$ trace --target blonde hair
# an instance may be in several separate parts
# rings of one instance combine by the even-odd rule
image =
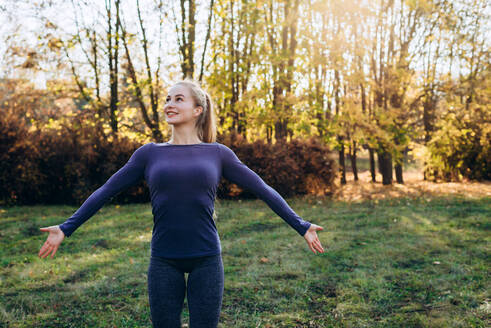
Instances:
[[[216,141],[216,118],[213,106],[210,95],[195,81],[191,80],[182,80],[174,84],[177,85],[183,85],[187,87],[191,92],[192,97],[195,101],[196,106],[200,106],[203,108],[203,112],[201,113],[196,122],[196,126],[198,129],[198,136],[200,140],[207,143],[211,143]]]

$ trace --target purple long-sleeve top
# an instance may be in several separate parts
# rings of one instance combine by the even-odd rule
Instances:
[[[67,238],[81,225],[97,212],[107,201],[122,191],[144,179],[149,186],[154,224],[151,245],[151,255],[169,258],[189,258],[221,254],[221,245],[213,215],[215,198],[218,185],[222,176],[237,185],[252,192],[263,201],[278,215],[302,236],[306,233],[312,223],[304,220],[295,213],[277,191],[265,183],[262,178],[244,164],[229,147],[217,142],[183,145],[176,145],[168,143],[155,143],[151,142],[139,147],[132,155],[126,164],[107,180],[105,184],[92,193],[75,213],[59,226]]]

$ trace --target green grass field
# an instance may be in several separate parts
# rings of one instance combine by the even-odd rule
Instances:
[[[318,236],[327,252],[315,255],[303,239],[262,201],[216,201],[217,223],[222,244],[225,269],[225,286],[220,327],[490,327],[490,255],[491,199],[438,198],[398,199],[352,203],[331,201],[323,198],[304,197],[287,200],[294,210],[305,219],[325,228]],[[0,327],[151,327],[146,275],[149,260],[152,220],[150,204],[118,206],[108,204],[63,242],[54,259],[40,259],[37,255],[47,236],[38,228],[61,223],[77,209],[66,206],[23,206],[0,210]],[[184,325],[189,320],[186,300],[182,315]]]

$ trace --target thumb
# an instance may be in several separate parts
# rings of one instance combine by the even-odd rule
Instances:
[[[324,228],[320,226],[316,226],[316,228],[315,226],[316,230],[323,230]]]
[[[45,231],[46,232],[51,230],[50,227],[46,227],[44,228],[40,228],[41,231]]]

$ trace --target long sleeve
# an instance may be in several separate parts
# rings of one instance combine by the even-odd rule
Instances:
[[[252,192],[263,201],[278,215],[302,236],[303,236],[310,227],[312,223],[305,221],[294,212],[287,203],[276,190],[265,183],[260,176],[245,165],[236,155],[232,150],[223,144],[219,144],[220,155],[222,164],[222,176],[228,180]]]
[[[124,166],[122,167],[106,181],[106,183],[93,192],[72,216],[59,226],[64,233],[67,238],[81,225],[95,214],[106,202],[119,193],[124,190],[140,181],[144,176],[146,161],[146,154],[149,144],[147,143],[136,150]]]

